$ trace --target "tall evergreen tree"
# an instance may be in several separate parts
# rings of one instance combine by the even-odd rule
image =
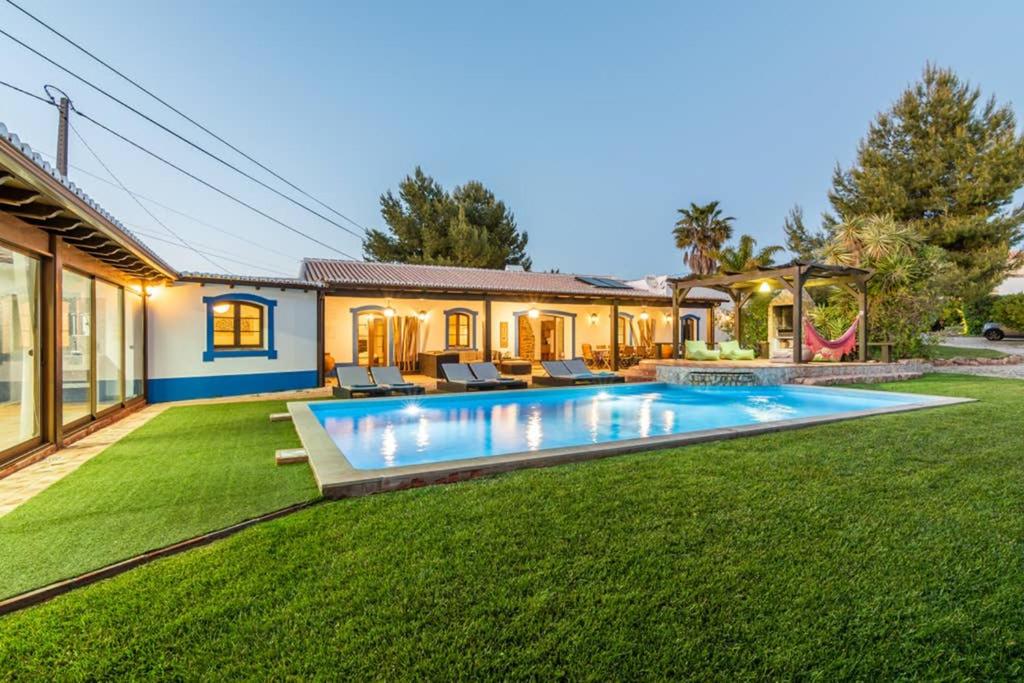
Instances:
[[[718,264],[715,255],[732,236],[732,223],[735,219],[729,216],[723,216],[717,200],[704,205],[698,205],[692,202],[688,208],[677,210],[681,217],[677,220],[673,233],[676,246],[683,251],[684,261],[692,273],[702,275],[711,274],[717,270]]]
[[[389,230],[369,230],[363,244],[364,255],[368,260],[435,265],[455,265],[499,269],[511,264],[530,270],[532,262],[526,252],[528,234],[518,230],[513,212],[479,181],[471,181],[449,193],[436,181],[417,167],[412,175],[405,177],[399,185],[397,198],[390,190],[380,197],[381,214]]]
[[[792,253],[799,259],[803,261],[812,261],[820,258],[821,252],[827,241],[827,235],[822,231],[812,231],[804,224],[804,216],[802,206],[794,205],[784,219],[783,230],[786,236],[786,249]]]
[[[889,110],[877,115],[860,147],[853,167],[845,171],[836,167],[829,199],[839,218],[826,222],[841,223],[872,214],[885,214],[914,226],[928,244],[942,248],[957,271],[950,294],[966,302],[987,294],[1004,278],[1010,266],[1010,246],[1021,239],[1024,209],[1010,207],[1014,193],[1024,185],[1024,139],[1017,134],[1014,112],[1008,105],[998,105],[993,97],[983,102],[980,90],[959,78],[952,70],[926,65],[921,81],[906,90]]]

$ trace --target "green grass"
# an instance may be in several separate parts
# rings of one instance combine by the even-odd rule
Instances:
[[[319,495],[308,467],[277,467],[273,461],[274,449],[300,445],[291,423],[269,423],[268,413],[284,410],[282,402],[250,402],[171,408],[10,513],[0,519],[0,597],[15,594],[122,559]]]
[[[1008,354],[993,349],[960,347],[954,347],[942,345],[933,345],[928,347],[927,353],[929,358],[934,359],[969,358],[980,358],[997,359],[1006,357]]]
[[[1024,441],[1024,382],[934,374],[891,389],[980,398],[980,402],[540,470],[320,505],[197,550],[160,561],[0,620],[0,678],[43,678],[58,670],[67,679],[484,679],[865,679],[1004,680],[1024,677],[1024,461],[1017,446]]]

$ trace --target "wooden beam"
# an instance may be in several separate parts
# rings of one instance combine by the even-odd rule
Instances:
[[[863,282],[858,293],[858,300],[861,316],[860,326],[858,332],[858,342],[859,346],[858,355],[858,359],[862,362],[868,361],[868,342],[869,338],[868,334],[869,330],[868,321],[868,295],[866,282]]]
[[[682,291],[676,284],[672,284],[672,312],[671,316],[672,332],[672,359],[679,359],[680,336],[679,303],[681,297],[680,295]]]
[[[706,335],[707,339],[706,343],[710,349],[715,343],[715,322],[714,318],[715,308],[714,306],[706,306]]]
[[[793,346],[793,362],[798,364],[803,362],[803,356],[802,352],[803,342],[803,275],[801,267],[797,266],[794,270],[794,313],[793,336],[792,340]]]
[[[18,188],[10,186],[0,186],[0,204],[18,206],[30,203],[41,198],[41,195],[33,190]]]
[[[46,220],[54,218],[63,213],[64,209],[50,205],[34,203],[4,209],[6,212],[19,217],[28,218],[33,218],[41,220]]]
[[[63,250],[62,239],[58,236],[50,236],[50,249],[53,257],[46,260],[44,269],[45,285],[45,314],[44,318],[46,334],[44,341],[44,373],[46,388],[45,396],[47,400],[46,423],[47,438],[59,449],[63,446],[63,370],[62,366],[63,354],[63,298],[62,294],[63,272]]]
[[[618,329],[619,323],[619,313],[618,304],[612,303],[610,311],[611,315],[610,338],[610,369],[614,371],[618,370],[619,364]]]
[[[491,301],[488,297],[484,299],[483,322],[484,327],[483,334],[483,362],[490,362],[492,359],[492,326]],[[575,348],[571,352],[575,357]]]

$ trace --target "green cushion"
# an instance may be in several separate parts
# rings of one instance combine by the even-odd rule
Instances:
[[[735,340],[729,340],[718,343],[722,358],[733,360],[753,360],[755,357],[755,352],[751,349],[744,349],[740,348],[739,342]]]
[[[685,343],[685,358],[689,360],[718,360],[720,356],[719,350],[709,350],[705,342],[698,340],[687,340]]]

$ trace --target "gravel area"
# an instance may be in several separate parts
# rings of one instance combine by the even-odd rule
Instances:
[[[937,372],[976,375],[1012,379],[1019,379],[1024,380],[1024,364],[1011,365],[973,366],[951,366],[933,367],[933,371]]]
[[[989,341],[983,337],[949,337],[943,338],[939,343],[944,346],[967,348],[979,348],[988,349],[1014,355],[1024,355],[1024,340],[1005,340],[998,342],[993,342]]]

